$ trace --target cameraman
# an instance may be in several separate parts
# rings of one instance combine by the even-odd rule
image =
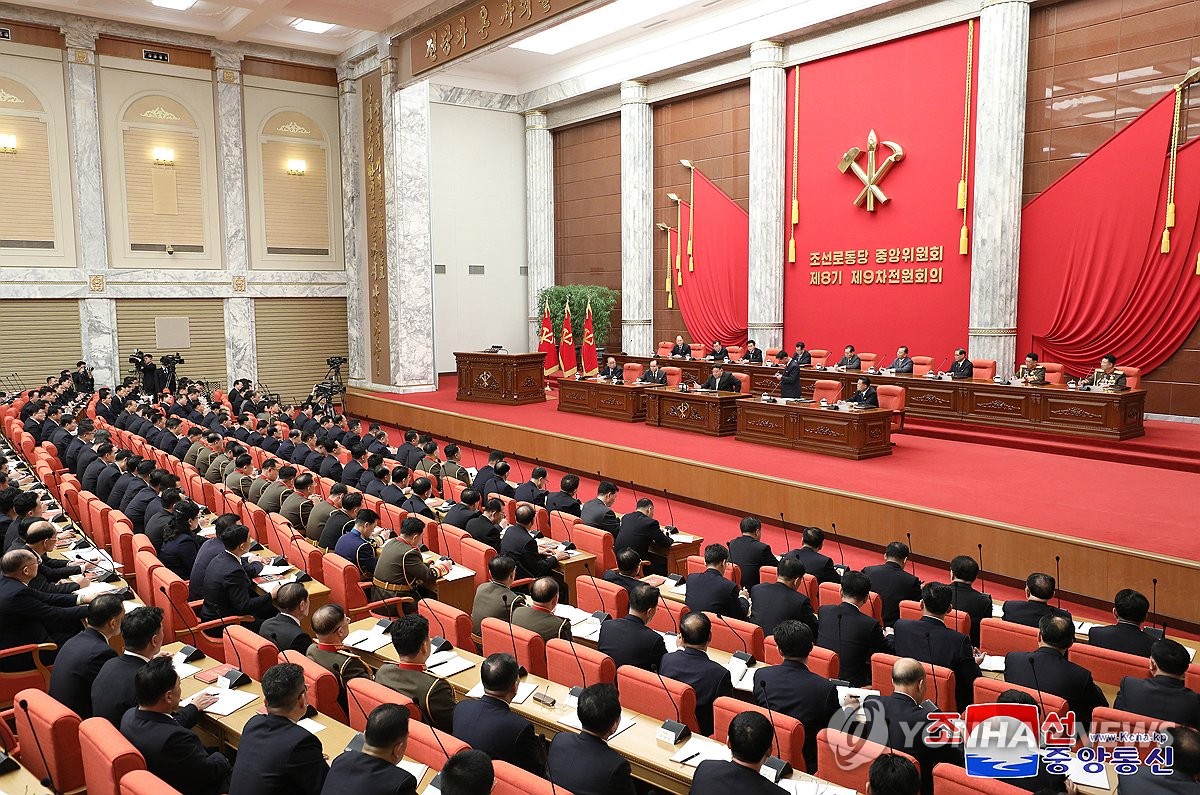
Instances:
[[[161,390],[161,385],[159,377],[159,368],[155,363],[152,355],[148,353],[143,353],[141,363],[137,366],[140,372],[141,390],[143,394],[152,398],[153,403],[157,404],[159,400],[159,394]]]
[[[94,379],[92,373],[92,368],[88,367],[86,361],[79,361],[77,364],[77,370],[69,375],[73,381],[75,391],[80,394],[89,394],[95,391]]]

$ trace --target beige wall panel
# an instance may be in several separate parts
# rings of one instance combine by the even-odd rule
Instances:
[[[309,394],[314,384],[322,380],[327,370],[325,359],[335,356],[348,356],[346,300],[341,298],[308,298],[304,299],[254,299],[259,380],[273,392],[279,393],[284,402],[297,402]],[[343,376],[348,376],[348,370],[343,366]]]
[[[263,195],[265,211],[266,242],[269,254],[288,253],[314,255],[328,255],[330,250],[327,151],[320,145],[295,141],[264,141],[262,145],[263,165]],[[292,176],[286,172],[290,160],[302,160],[305,164],[305,174]]]
[[[138,348],[153,355],[156,361],[163,355],[176,352],[175,349],[161,350],[156,347],[156,324],[159,317],[188,317],[191,346],[177,351],[187,360],[178,369],[178,375],[218,383],[226,387],[226,355],[223,300],[219,299],[121,299],[116,301],[120,361],[123,367],[128,368],[126,360],[132,349]]]
[[[11,387],[10,376],[15,373],[15,378],[24,388],[43,384],[47,375],[56,375],[63,369],[73,370],[81,357],[81,344],[79,302],[75,300],[0,300],[0,317],[5,318],[0,324],[0,349],[3,353],[0,362],[0,390],[9,391]]]
[[[195,246],[203,249],[205,240],[199,140],[192,134],[167,128],[150,129],[140,127],[123,130],[124,173],[127,202],[130,246],[151,245]],[[152,153],[158,146],[174,150],[175,166],[155,166]],[[169,198],[160,190],[156,196],[155,177],[168,178],[174,174],[174,196]]]
[[[47,126],[44,121],[33,117],[11,115],[0,112],[0,134],[15,135],[17,154],[0,154],[0,185],[4,186],[6,205],[0,217],[0,248],[54,248],[56,235],[54,202]]]

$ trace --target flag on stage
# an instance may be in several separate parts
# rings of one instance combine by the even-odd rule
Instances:
[[[562,372],[561,377],[573,377],[577,371],[577,364],[569,302],[566,304],[559,349],[559,361]]]
[[[589,376],[597,375],[599,370],[596,346],[594,335],[592,312],[589,299],[587,307],[584,330],[584,336],[581,353],[581,364],[584,375]]]
[[[538,352],[544,354],[544,375],[550,375],[558,369],[557,350],[554,341],[551,316],[547,300],[545,306],[540,330]]]

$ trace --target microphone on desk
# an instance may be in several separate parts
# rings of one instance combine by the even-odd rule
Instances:
[[[979,558],[979,571],[978,578],[980,582],[980,593],[986,595],[984,579],[984,571],[982,547],[983,547],[982,543],[978,543],[977,546]]]
[[[62,795],[62,791],[56,787],[50,772],[51,769],[48,763],[36,728],[31,732],[46,774],[39,782],[42,786],[50,790],[55,795]],[[18,703],[18,705],[26,715],[26,719],[30,726],[34,727],[35,725],[31,718],[27,699],[21,699]]]
[[[714,612],[710,614],[715,617],[731,632],[738,641],[742,647],[742,651],[732,653],[733,658],[742,662],[748,667],[754,667],[757,661],[755,657],[749,653],[745,639],[736,631],[720,613]]]
[[[670,619],[674,630],[674,634],[677,638],[679,635],[679,627],[675,617],[671,611],[667,602],[660,592],[659,600],[662,604],[665,611]]]
[[[573,535],[571,525],[565,518],[560,515],[559,520],[562,524],[567,538],[567,542],[563,542],[563,550],[575,550],[577,547],[573,541]],[[563,513],[556,511],[554,512],[549,512],[551,523],[553,520],[553,513]]]
[[[1166,634],[1166,624],[1157,613],[1157,586],[1158,580],[1156,577],[1152,579],[1152,597],[1151,616],[1160,618],[1161,629],[1153,626],[1145,628],[1145,632],[1158,640],[1165,638]]]
[[[107,569],[99,562],[108,555],[98,548],[87,534],[81,530],[81,540],[71,548],[76,550],[81,549],[80,544],[84,544],[97,552],[98,559],[92,563],[105,575],[102,579],[103,582],[111,582],[122,578],[116,573],[115,566],[111,566]]]
[[[936,376],[941,376],[944,372],[944,367],[949,357],[945,356],[940,364],[936,370]],[[934,376],[935,372],[934,370],[931,370],[925,374],[927,377]]]
[[[431,608],[429,612],[442,634],[431,638],[431,654],[455,649],[453,645],[446,637],[445,629],[441,619],[438,615],[436,610]],[[421,595],[418,589],[417,603],[419,612],[421,601],[430,601],[427,596]]]
[[[681,722],[681,713],[673,695],[665,683],[665,679],[659,671],[655,665],[654,672],[658,679],[662,688],[670,701],[676,713],[676,720],[667,719],[662,723],[656,734],[657,739],[668,742],[672,745],[677,745],[690,736],[691,732],[689,728]]]
[[[1055,577],[1056,587],[1057,607],[1061,610],[1061,589],[1060,566],[1060,555],[1055,555],[1055,564],[1056,573]]]
[[[669,519],[670,524],[664,529],[666,533],[670,535],[678,532],[678,528],[673,517],[673,511],[671,502],[668,491],[665,488],[663,489],[664,497],[668,511]]]
[[[516,463],[521,480],[521,482],[525,482],[525,478],[522,465],[520,460],[517,456],[516,452],[511,453],[512,460]]]
[[[911,572],[915,578],[916,575],[915,566],[915,559],[913,555],[912,535],[911,532],[906,532],[906,534],[909,550],[909,558],[911,566]]]
[[[300,565],[298,566],[300,573],[294,578],[294,582],[302,583],[314,580],[308,570],[303,549],[299,545],[299,540],[302,536],[294,534],[290,538],[290,542],[298,553]]]
[[[510,630],[510,638],[513,648],[513,657],[517,658],[517,650],[515,638],[515,633],[512,622],[512,611],[516,608],[515,600],[512,608],[509,607],[509,594],[501,594],[502,602],[508,614],[507,622]],[[519,664],[518,672],[519,678],[523,678],[528,675],[528,671],[525,666]]]
[[[236,643],[231,636],[229,646],[235,656],[236,666],[219,675],[219,679],[223,680],[226,688],[233,689],[250,682],[251,678],[243,672],[242,665]],[[230,636],[229,628],[225,627],[222,631],[223,635]]]
[[[359,710],[363,717],[363,722],[365,723],[370,713],[359,700],[350,686],[350,679],[343,683],[344,691],[347,695],[348,699],[354,702],[354,704]],[[357,752],[361,751],[365,744],[365,733],[361,731],[356,733],[346,745],[343,750]]]
[[[604,610],[604,602],[603,593],[599,588],[596,582],[596,576],[592,574],[589,567],[589,563],[585,562],[583,566],[585,570],[592,582],[594,588],[600,601],[601,608],[591,614],[597,621],[601,623],[612,618],[608,612]]]
[[[840,561],[840,565],[834,568],[838,571],[839,576],[843,576],[849,569],[844,560],[844,550],[837,531],[836,522],[831,522],[831,533],[838,547]]]
[[[180,626],[187,630],[191,636],[193,645],[184,645],[177,654],[183,661],[187,662],[202,659],[206,656],[198,647],[196,632],[196,628],[184,620],[183,616],[176,604],[169,597],[165,586],[159,586],[159,590],[180,622]]]
[[[940,709],[940,699],[938,689],[936,670],[932,670],[930,675],[933,681],[934,691],[934,695],[933,704],[936,709]],[[934,666],[931,633],[926,631],[925,637],[929,659],[929,663],[932,669]]]
[[[792,766],[777,755],[770,755],[761,767],[769,770],[772,774],[770,780],[777,784],[782,778],[790,776],[793,771]],[[760,682],[762,689],[764,702],[763,706],[767,710],[772,729],[776,754],[782,753],[779,741],[777,728],[774,722],[774,714],[769,702],[769,695],[767,691],[767,684],[765,679]]]
[[[781,521],[781,528],[784,537],[786,550],[790,553],[791,549],[790,542],[786,525],[785,515],[783,511],[779,513]]]

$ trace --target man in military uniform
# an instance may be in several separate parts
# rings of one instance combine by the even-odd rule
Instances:
[[[258,504],[264,492],[269,485],[277,480],[279,473],[279,463],[277,459],[270,458],[264,461],[258,476],[254,480],[249,491],[249,501],[253,503]]]
[[[399,596],[416,597],[422,587],[432,588],[438,579],[449,572],[451,565],[443,561],[426,564],[420,550],[424,525],[420,518],[411,515],[402,522],[398,536],[387,541],[380,552],[373,577],[373,601]],[[416,611],[416,604],[404,604],[405,613]],[[351,500],[351,494],[343,502]]]
[[[1026,355],[1025,361],[1018,370],[1017,376],[1025,385],[1040,385],[1045,383],[1046,368],[1040,364],[1036,353],[1031,352]]]
[[[470,476],[466,469],[459,464],[461,457],[461,452],[457,445],[451,444],[447,444],[443,451],[445,459],[441,466],[441,476],[454,478],[464,483],[470,483]]]
[[[234,468],[226,477],[224,481],[226,488],[244,500],[249,499],[250,491],[254,481],[252,476],[253,470],[252,457],[247,453],[242,453],[234,460]]]
[[[534,582],[530,589],[532,604],[527,604],[517,607],[512,613],[512,624],[537,633],[546,641],[556,638],[572,641],[570,621],[555,615],[553,611],[559,602],[559,588],[556,580],[552,577],[542,577]]]
[[[434,483],[435,490],[440,493],[442,486],[441,482],[442,464],[437,457],[437,445],[433,442],[427,442],[422,448],[423,457],[416,465],[415,470],[422,472]]]
[[[324,528],[333,512],[341,508],[343,498],[348,492],[348,488],[342,484],[335,484],[330,487],[330,492],[327,498],[314,503],[306,523],[303,527],[303,531],[310,541],[315,542],[319,541]],[[298,531],[302,528],[297,527]]]
[[[234,463],[234,451],[241,447],[235,438],[224,441],[223,449],[211,459],[208,467],[204,474],[205,479],[214,484],[221,484],[228,473],[228,466]]]
[[[346,684],[349,680],[359,678],[371,679],[371,671],[362,659],[342,645],[349,632],[350,621],[342,606],[330,603],[319,608],[311,615],[311,624],[317,640],[307,649],[306,656],[334,674],[339,684],[338,702],[342,709],[348,711]]]
[[[215,432],[209,432],[205,437],[203,446],[198,450],[194,460],[194,465],[198,473],[206,474],[209,466],[217,451],[220,449],[221,435]]]
[[[410,698],[419,707],[424,722],[448,733],[452,731],[455,702],[453,689],[447,680],[436,677],[425,670],[425,663],[430,653],[429,623],[425,617],[415,613],[398,619],[392,630],[392,643],[398,657],[398,662],[385,664],[376,673],[375,681],[388,687]]]
[[[297,476],[297,469],[293,466],[287,465],[280,467],[277,479],[265,488],[258,502],[258,506],[268,513],[280,513],[283,501],[294,491],[294,481]]]
[[[512,559],[503,555],[495,555],[488,564],[490,580],[477,588],[472,610],[472,618],[473,634],[480,635],[482,619],[490,617],[510,622],[512,611],[525,603],[525,597],[511,589],[516,579],[516,566]]]
[[[305,473],[296,477],[294,481],[294,489],[283,501],[280,512],[292,525],[296,532],[304,532],[313,509],[313,504],[310,498],[314,488],[313,476],[309,473]]]
[[[1098,370],[1093,371],[1088,377],[1079,381],[1077,385],[1113,390],[1124,390],[1128,388],[1125,374],[1115,369],[1116,357],[1112,354],[1106,354],[1102,359]]]

